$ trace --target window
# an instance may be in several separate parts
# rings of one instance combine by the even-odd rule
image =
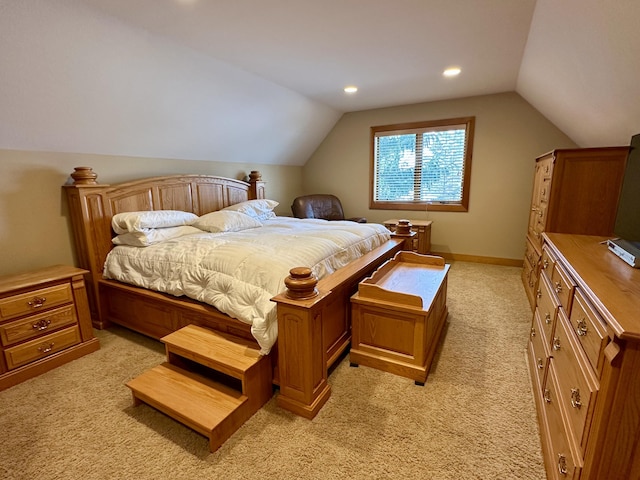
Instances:
[[[475,117],[459,118],[424,122],[371,127],[371,189],[370,208],[377,209],[422,210],[441,211],[468,211],[470,176]]]

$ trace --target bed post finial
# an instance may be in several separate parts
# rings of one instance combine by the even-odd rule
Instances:
[[[249,195],[249,200],[260,199],[265,199],[265,183],[262,179],[262,176],[260,172],[256,170],[252,170],[248,176],[248,183],[250,184]]]
[[[78,167],[74,167],[74,172],[70,174],[74,181],[73,185],[97,185],[97,174],[93,171],[91,167],[82,166]]]
[[[309,267],[296,267],[290,270],[290,275],[285,278],[284,282],[287,288],[285,295],[289,298],[299,300],[314,298],[318,295],[318,291],[316,288],[318,281]]]

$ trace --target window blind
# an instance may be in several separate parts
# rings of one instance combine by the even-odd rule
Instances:
[[[379,201],[458,203],[463,199],[466,125],[462,124],[402,131],[377,132],[375,138],[374,169],[374,200]]]

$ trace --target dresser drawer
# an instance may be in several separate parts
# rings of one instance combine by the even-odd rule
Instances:
[[[550,253],[548,249],[543,248],[541,258],[541,272],[545,274],[548,280],[551,281],[552,277],[552,273],[556,263],[554,256]]]
[[[542,203],[547,204],[549,200],[551,185],[551,180],[550,176],[546,176],[542,181],[539,193],[539,202]]]
[[[553,357],[550,361],[546,382],[543,391],[543,407],[547,421],[550,455],[549,462],[551,463],[548,473],[552,479],[579,479],[582,467],[582,461],[568,433],[564,428],[564,424],[560,397],[558,394],[559,388],[554,361]]]
[[[535,230],[540,234],[545,231],[546,227],[548,211],[548,206],[546,203],[542,203],[538,206],[536,224]]]
[[[64,326],[76,323],[76,315],[74,305],[68,305],[51,310],[0,325],[0,343],[4,346],[9,346],[18,342],[45,335],[52,331]]]
[[[556,264],[553,269],[551,277],[551,281],[552,287],[558,298],[561,306],[565,309],[566,312],[570,312],[574,291],[576,286],[574,281],[560,264]]]
[[[5,357],[8,369],[13,369],[53,354],[77,344],[81,342],[79,329],[77,325],[73,326],[19,345],[5,349]]]
[[[530,352],[531,356],[530,361],[532,361],[538,378],[538,385],[540,386],[544,385],[545,379],[545,374],[547,369],[549,356],[548,349],[545,343],[542,333],[542,329],[539,316],[537,309],[534,314],[530,334]]]
[[[533,245],[527,236],[526,243],[525,258],[528,260],[532,268],[536,269],[535,268],[538,264],[540,260],[540,256],[538,252]]]
[[[584,445],[584,440],[588,419],[591,418],[597,392],[597,382],[579,343],[571,330],[563,310],[559,311],[553,342],[552,354],[557,370],[556,370],[559,387],[558,393],[564,408],[577,444]]]
[[[36,312],[72,302],[73,298],[71,287],[69,283],[66,283],[41,289],[33,290],[27,293],[20,294],[0,299],[0,320],[5,320]]]
[[[552,336],[558,310],[558,304],[554,294],[552,292],[548,281],[544,275],[540,275],[538,289],[537,308],[543,335],[543,339],[547,345],[551,345]]]
[[[537,279],[537,276],[534,268],[526,257],[525,258],[523,264],[523,271],[522,276],[526,286],[532,291],[535,287]]]
[[[584,296],[580,290],[576,288],[570,318],[570,324],[588,359],[593,369],[599,372],[600,363],[604,349],[609,341],[604,324],[599,315]]]
[[[535,310],[536,297],[537,285],[537,269],[532,266],[527,258],[525,258],[523,263],[522,278],[523,284],[529,303],[530,307]]]
[[[543,178],[547,179],[551,178],[553,170],[554,161],[554,157],[549,156],[549,157],[539,160],[537,164],[539,169],[540,169],[540,173]]]

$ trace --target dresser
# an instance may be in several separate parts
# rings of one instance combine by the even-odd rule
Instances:
[[[15,275],[0,276],[0,390],[8,388],[29,378],[33,377],[99,349],[99,342],[93,333],[85,285],[83,276],[88,271],[72,267],[59,265]]]
[[[542,233],[542,253],[538,287],[527,352],[548,479],[623,480],[640,478],[640,270],[632,268],[608,250],[602,242],[606,237],[568,234]]]
[[[532,310],[535,306],[535,295],[542,251],[542,232],[570,233],[592,235],[612,235],[618,202],[623,180],[629,147],[614,147],[575,149],[558,149],[536,158],[533,190],[529,215],[522,279]]]

